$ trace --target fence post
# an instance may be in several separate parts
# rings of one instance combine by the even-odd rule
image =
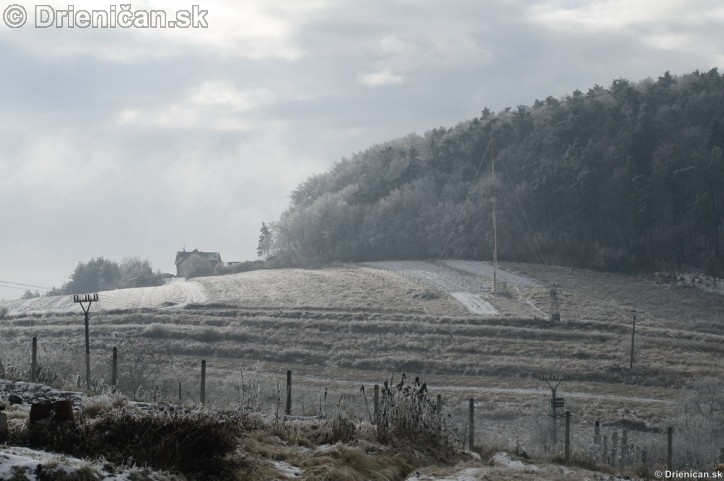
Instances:
[[[602,438],[602,445],[603,461],[607,464],[609,464],[608,440],[608,436],[604,435]]]
[[[615,431],[612,436],[611,462],[611,466],[616,467],[617,463],[618,442],[619,434],[618,436],[618,431]]]
[[[594,435],[594,445],[599,446],[601,442],[600,433],[600,422],[598,419],[596,422],[595,420]]]
[[[442,401],[441,394],[437,394],[436,399],[436,414],[438,420],[436,430],[436,435],[438,440],[441,439],[441,435],[442,427],[443,420],[441,411],[442,407]]]
[[[288,369],[287,374],[287,379],[286,404],[285,415],[291,415],[292,403],[292,371]]]
[[[473,451],[474,445],[474,399],[470,397],[469,402],[469,444],[469,449]]]
[[[158,385],[155,385],[153,397],[153,401],[155,404],[158,400],[158,394],[159,390]]]
[[[648,469],[648,453],[646,448],[645,447],[641,449],[641,462],[644,469]]]
[[[3,408],[0,412],[0,443],[5,443],[7,440],[8,434],[7,415],[4,410],[4,404]]]
[[[374,424],[376,425],[378,424],[379,414],[379,385],[375,383],[374,388]]]
[[[570,420],[571,416],[570,411],[566,411],[565,416],[565,463],[569,465],[570,459]]]
[[[628,462],[629,453],[628,438],[628,431],[624,428],[622,436],[620,454],[620,460],[619,465],[622,469]]]
[[[118,380],[118,351],[117,347],[113,347],[112,356],[112,367],[111,388],[115,391],[117,386]]]
[[[724,463],[724,447],[720,447],[720,452],[719,461],[720,463]]]
[[[667,432],[667,468],[670,472],[672,469],[672,460],[673,462],[672,453],[673,428],[674,427],[668,427]]]
[[[180,406],[183,402],[182,391],[182,384],[179,380],[178,385],[178,398],[179,404]]]
[[[38,379],[37,378],[38,371],[37,356],[37,337],[32,337],[32,346],[31,369],[31,382],[35,383]]]
[[[205,405],[206,395],[206,360],[202,360],[201,367],[201,375],[200,398],[201,405]]]

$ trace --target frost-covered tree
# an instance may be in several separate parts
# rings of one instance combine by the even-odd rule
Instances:
[[[262,222],[260,230],[260,234],[258,242],[257,253],[259,258],[266,259],[270,256],[272,247],[273,240],[273,236],[272,231],[269,225],[264,222]]]

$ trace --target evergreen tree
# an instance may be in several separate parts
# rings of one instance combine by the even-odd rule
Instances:
[[[687,266],[721,272],[724,250],[724,160],[724,77],[715,70],[676,77],[668,72],[656,79],[635,83],[616,78],[608,88],[596,85],[585,94],[578,90],[560,99],[548,97],[530,107],[522,106],[495,113],[486,107],[478,118],[447,128],[436,128],[422,135],[411,135],[374,146],[334,165],[328,172],[307,178],[292,194],[290,207],[272,227],[263,222],[257,250],[261,258],[272,252],[281,263],[298,264],[403,258],[437,258],[442,254],[449,256],[489,259],[492,251],[490,218],[493,184],[490,178],[490,155],[480,164],[492,137],[499,171],[495,186],[498,200],[499,256],[508,260],[548,262],[592,268],[631,271],[656,267]]]
[[[270,256],[272,245],[273,238],[271,228],[264,222],[262,222],[260,231],[260,235],[258,241],[257,253],[259,258],[266,259]]]

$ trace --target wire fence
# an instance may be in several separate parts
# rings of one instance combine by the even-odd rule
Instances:
[[[92,350],[91,355],[91,384],[86,383],[84,346],[69,338],[51,344],[12,340],[4,342],[0,354],[0,377],[47,384],[66,390],[84,391],[88,393],[118,392],[135,401],[255,411],[276,420],[305,417],[342,417],[357,423],[375,424],[384,409],[384,396],[396,383],[411,388],[411,398],[420,398],[424,388],[413,380],[389,379],[389,388],[360,383],[335,381],[311,376],[292,377],[292,372],[270,373],[258,362],[242,364],[238,361],[218,359],[208,363],[159,351],[152,341],[125,342],[121,338],[115,356],[112,350]],[[553,409],[549,399],[541,399],[539,405],[526,413],[503,409],[486,399],[467,399],[430,388],[424,393],[437,424],[439,438],[455,447],[463,449],[502,449],[514,451],[523,456],[557,458],[589,467],[607,466],[616,470],[645,473],[657,467],[700,468],[724,461],[724,431],[721,400],[715,392],[709,405],[697,404],[699,410],[709,409],[711,416],[700,416],[693,411],[671,421],[670,426],[650,427],[637,420],[585,420],[585,412],[573,404],[566,407],[570,413],[567,421],[563,409]]]

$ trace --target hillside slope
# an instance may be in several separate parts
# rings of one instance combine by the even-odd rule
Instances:
[[[661,386],[681,385],[691,376],[721,376],[724,353],[724,296],[699,289],[642,278],[528,264],[508,264],[499,277],[509,281],[506,295],[494,295],[490,290],[492,273],[489,264],[469,261],[424,262],[414,261],[377,263],[312,270],[288,269],[249,272],[236,275],[202,278],[161,288],[132,289],[101,293],[99,305],[92,310],[94,347],[113,346],[119,337],[159,342],[167,353],[300,364],[323,369],[395,370],[433,374],[483,374],[499,378],[529,376],[543,370],[565,370],[581,380]],[[79,307],[66,300],[36,300],[5,303],[11,316],[0,324],[0,334],[9,341],[37,336],[66,339],[71,345],[80,346],[82,322],[68,324],[69,319],[82,320]],[[549,284],[559,283],[562,323],[549,322]],[[637,369],[628,371],[632,314],[637,314]],[[59,310],[55,313],[42,310],[55,303]],[[163,292],[176,293],[177,297],[163,296]],[[199,302],[189,303],[200,292]],[[154,305],[157,309],[133,310]]]
[[[451,257],[489,259],[493,250],[491,210],[496,196],[499,258],[512,261],[550,263],[616,271],[639,271],[654,268],[692,266],[716,274],[724,270],[724,156],[724,77],[715,69],[705,73],[696,72],[678,77],[665,73],[656,79],[633,83],[623,79],[614,80],[608,88],[596,85],[584,93],[578,90],[560,99],[551,97],[495,113],[485,109],[480,116],[449,128],[444,127],[382,143],[341,161],[326,172],[308,178],[293,192],[289,208],[272,227],[262,245],[263,251],[284,264],[311,265],[340,261],[346,262]],[[491,178],[492,157],[496,157],[497,178]]]
[[[372,385],[391,379],[396,385],[404,372],[409,382],[419,376],[431,393],[441,395],[458,443],[463,443],[469,398],[474,398],[480,413],[476,435],[480,441],[511,449],[518,444],[541,447],[541,426],[548,425],[551,392],[537,377],[544,373],[565,373],[571,377],[557,390],[574,416],[579,445],[590,439],[593,421],[601,420],[609,434],[623,427],[642,442],[659,443],[661,427],[673,424],[684,429],[697,402],[717,402],[724,380],[724,295],[655,277],[643,278],[532,264],[506,264],[499,274],[508,284],[505,295],[490,293],[491,271],[489,264],[469,261],[400,261],[315,269],[283,269],[195,279],[191,291],[204,294],[200,303],[189,303],[191,295],[183,295],[174,306],[160,296],[142,295],[159,291],[134,290],[115,292],[137,302],[158,302],[160,307],[139,309],[92,308],[90,323],[92,377],[99,386],[110,381],[112,348],[119,348],[119,390],[137,399],[199,402],[200,360],[206,361],[206,403],[223,408],[243,406],[273,417],[279,412],[286,371],[294,371],[294,415],[345,414],[360,422],[368,419]],[[15,312],[0,321],[0,361],[7,374],[27,380],[32,336],[38,338],[41,377],[75,390],[82,386],[84,373],[84,328],[81,310],[68,301],[64,312]],[[548,320],[549,285],[559,284],[561,323]],[[720,434],[720,421],[707,418],[707,430],[690,433],[692,442]],[[637,316],[634,366],[629,368],[632,314]],[[474,313],[479,306],[488,306],[496,312]],[[486,470],[465,474],[487,476]]]

